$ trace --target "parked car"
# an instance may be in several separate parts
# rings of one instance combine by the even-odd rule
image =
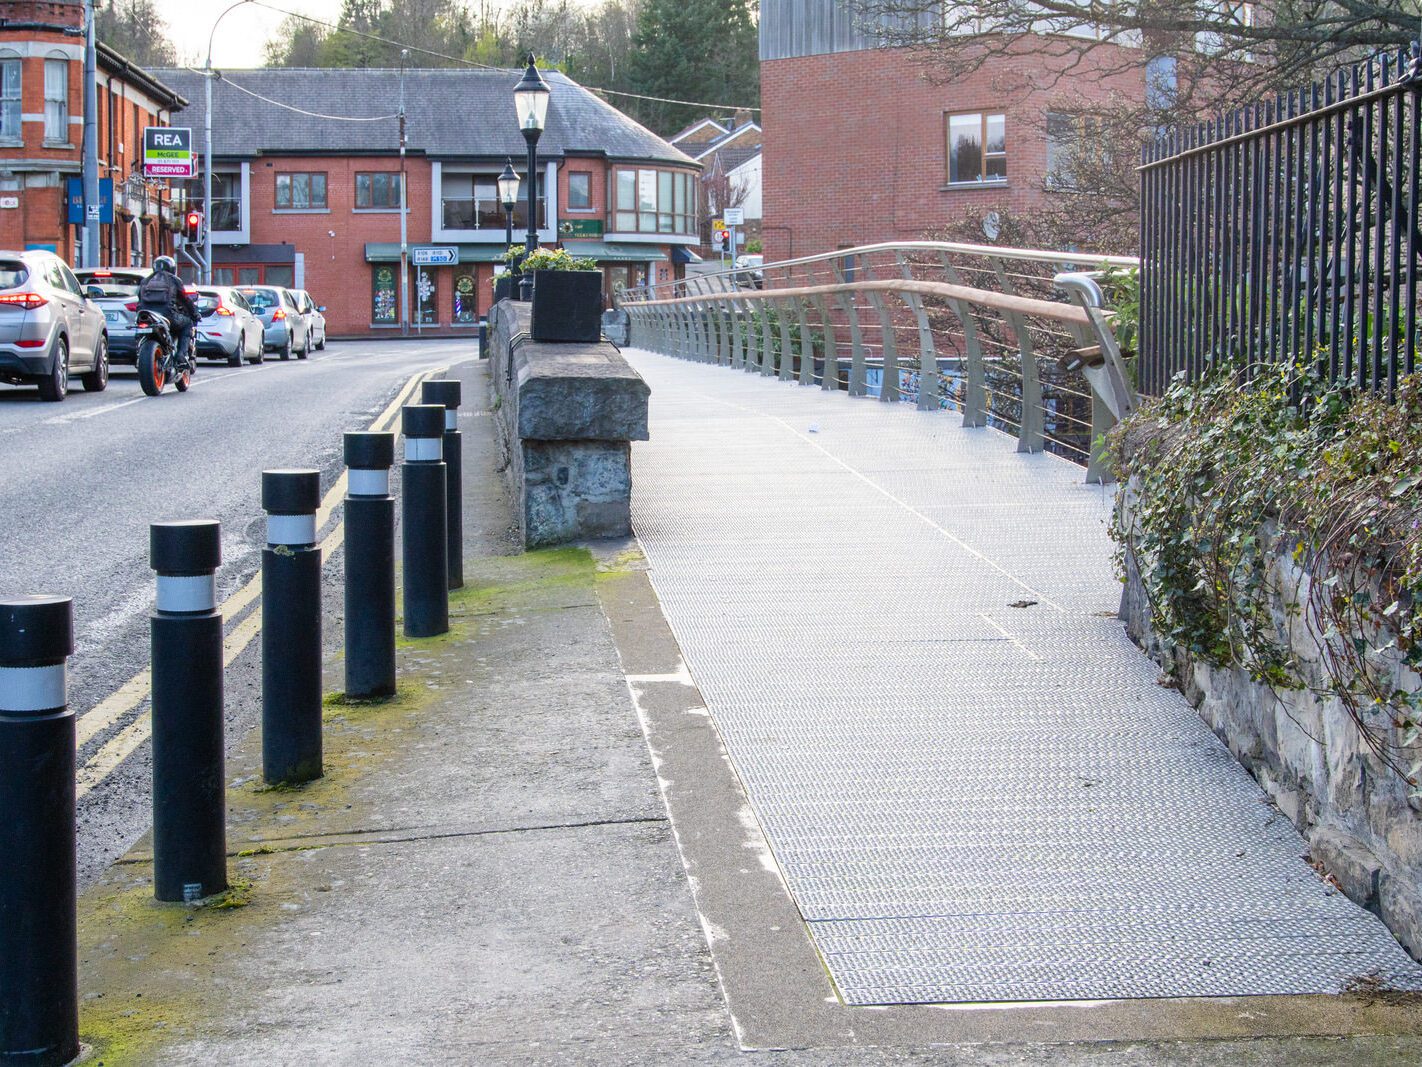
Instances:
[[[109,359],[111,363],[132,365],[136,362],[137,344],[134,326],[136,318],[138,286],[152,272],[148,267],[113,268],[91,268],[74,271],[77,278],[104,313],[108,338]]]
[[[311,350],[313,342],[307,318],[300,312],[295,296],[287,288],[272,286],[241,286],[237,289],[263,323],[265,349],[278,352],[282,360],[288,360],[294,352],[299,359],[305,359]]]
[[[306,290],[293,290],[293,294],[297,298],[298,306],[307,319],[308,327],[314,339],[313,343],[315,350],[324,350],[326,342],[326,321],[324,315],[325,305],[316,306]]]
[[[743,284],[748,284],[758,289],[763,287],[764,283],[763,264],[763,255],[757,254],[745,254],[736,258],[734,265],[737,272],[737,280]]]
[[[197,355],[201,357],[224,360],[231,366],[240,366],[243,360],[255,364],[264,362],[264,323],[236,288],[199,286],[191,295],[202,317],[196,327]]]
[[[42,400],[59,402],[67,395],[69,375],[78,372],[85,390],[99,392],[107,387],[109,370],[105,316],[94,300],[88,297],[71,269],[57,255],[40,249],[20,252],[0,252],[0,379],[13,384],[37,383]]]

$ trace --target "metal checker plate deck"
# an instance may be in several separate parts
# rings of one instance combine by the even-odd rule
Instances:
[[[1177,692],[1154,684],[1159,670],[1131,644],[1113,615],[1119,594],[1106,530],[1111,490],[1083,484],[1082,469],[1053,456],[1016,454],[1012,440],[992,430],[963,430],[952,416],[812,389],[632,350],[626,355],[651,385],[651,441],[634,445],[634,525],[651,564],[651,578],[803,916],[845,1002],[863,1004],[1331,993],[1370,973],[1403,988],[1422,988],[1422,974],[1378,920],[1324,883],[1304,862],[1305,842]]]

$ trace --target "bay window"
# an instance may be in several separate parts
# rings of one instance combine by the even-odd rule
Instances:
[[[692,175],[682,172],[642,169],[618,168],[614,176],[614,207],[611,213],[611,229],[621,232],[662,233],[694,235],[697,231],[695,180]]]

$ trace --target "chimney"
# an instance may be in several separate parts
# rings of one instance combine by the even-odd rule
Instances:
[[[750,112],[746,109],[738,109],[730,121],[729,125],[732,130],[738,129],[750,123],[751,119]]]

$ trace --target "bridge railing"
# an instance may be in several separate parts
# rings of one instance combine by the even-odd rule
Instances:
[[[937,242],[902,242],[864,246],[764,265],[759,272],[730,270],[624,291],[618,300],[631,322],[631,344],[672,355],[706,361],[888,402],[914,402],[920,410],[952,409],[961,412],[964,426],[989,426],[1015,435],[1021,452],[1053,451],[1086,465],[1088,481],[1107,478],[1097,447],[1101,435],[1135,404],[1135,394],[1115,336],[1099,277],[1104,270],[1134,268],[1138,262],[1129,258]]]

